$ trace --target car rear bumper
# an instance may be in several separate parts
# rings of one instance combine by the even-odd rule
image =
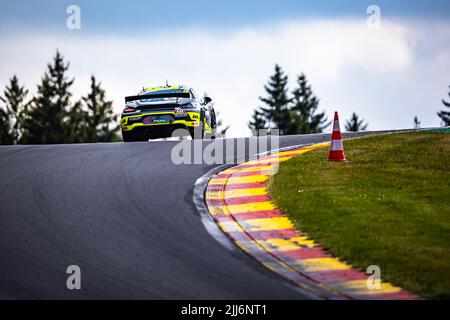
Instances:
[[[138,129],[146,129],[163,130],[173,128],[190,128],[199,127],[200,125],[200,121],[174,121],[170,123],[158,124],[152,124],[136,123],[129,125],[125,124],[121,124],[121,129],[124,131],[132,131]]]
[[[196,127],[189,127],[185,125],[181,124],[170,124],[172,125],[142,126],[137,126],[133,128],[131,132],[135,135],[149,139],[165,138],[170,137],[173,135],[175,136],[186,135],[190,135]],[[121,128],[123,132],[130,132],[125,129]],[[175,132],[178,130],[183,130],[181,131]]]
[[[132,131],[137,128],[146,127],[178,127],[183,126],[181,127],[191,128],[200,126],[200,114],[197,112],[188,112],[184,113],[180,116],[172,112],[160,112],[156,113],[146,113],[126,115],[122,115],[120,125],[123,131]],[[147,121],[145,121],[147,117],[151,117],[154,116],[166,117],[167,121],[162,123],[150,123]]]

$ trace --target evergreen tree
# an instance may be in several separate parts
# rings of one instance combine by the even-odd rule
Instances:
[[[68,117],[67,126],[67,132],[66,143],[82,143],[97,142],[90,140],[90,132],[88,124],[88,112],[84,110],[81,102],[77,101],[69,111],[67,117]]]
[[[291,120],[288,127],[287,134],[300,134],[319,133],[329,126],[330,122],[327,122],[327,117],[325,116],[325,112],[320,113],[316,113],[319,104],[319,100],[313,93],[311,87],[308,83],[306,76],[302,73],[297,80],[298,87],[292,91],[293,97],[292,101],[293,103],[290,112],[290,116]]]
[[[68,116],[71,108],[71,104],[70,99],[72,95],[69,90],[75,80],[69,80],[66,75],[69,65],[65,63],[61,54],[57,51],[52,64],[48,64],[47,71],[41,80],[41,84],[38,85],[37,96],[33,99],[23,127],[23,135],[22,139],[24,143],[32,144],[41,143],[45,144],[62,143],[68,142],[70,133],[68,122],[69,120]]]
[[[112,101],[105,101],[105,91],[101,86],[94,76],[91,76],[91,80],[90,93],[82,99],[88,111],[84,114],[82,110],[76,110],[78,113],[78,118],[84,119],[85,125],[81,125],[77,130],[80,132],[76,133],[82,137],[86,134],[86,142],[104,142],[117,141],[117,135],[114,133],[118,130],[117,121],[117,115],[113,113]],[[78,123],[78,119],[75,119],[74,123]]]
[[[444,126],[450,126],[450,111],[447,111],[443,110],[437,113],[440,118],[442,121]],[[445,107],[450,108],[450,102],[448,102],[443,99],[442,102],[443,103]],[[448,94],[450,98],[450,91]],[[450,89],[450,86],[449,87]]]
[[[28,91],[24,86],[20,86],[18,79],[15,74],[10,80],[10,84],[5,89],[3,95],[5,97],[0,97],[0,99],[4,104],[4,114],[6,117],[7,123],[4,125],[8,126],[3,128],[4,130],[8,130],[10,136],[11,144],[18,144],[20,139],[23,121],[23,117],[26,111],[28,105],[25,101]]]
[[[416,115],[414,118],[414,128],[418,129],[419,128],[420,128],[421,123]]]
[[[368,125],[366,122],[365,124],[363,119],[359,119],[358,115],[354,112],[353,113],[350,119],[346,121],[345,127],[346,131],[350,132],[354,132],[363,131],[367,129]]]
[[[255,111],[253,122],[258,119],[254,117],[260,117],[260,113],[262,112],[265,119],[270,128],[280,129],[280,134],[286,133],[290,122],[290,113],[288,109],[288,106],[291,100],[288,97],[288,88],[287,90],[288,77],[278,64],[275,67],[275,73],[270,78],[268,84],[264,86],[268,96],[258,98],[266,105],[260,108],[260,111]]]
[[[0,106],[0,145],[9,145],[14,143],[14,138],[11,132],[11,126],[7,112],[4,110],[3,106]]]
[[[267,122],[263,111],[257,109],[256,111],[255,109],[252,118],[249,123],[248,126],[254,135],[257,135],[259,130],[266,128]]]

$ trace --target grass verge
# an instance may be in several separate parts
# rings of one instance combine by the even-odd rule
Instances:
[[[344,142],[348,163],[327,162],[327,148],[315,150],[294,158],[281,165],[280,170],[273,180],[270,187],[271,196],[278,206],[295,221],[297,227],[336,256],[364,271],[369,265],[380,265],[383,279],[426,298],[437,299],[450,299],[450,134],[443,132],[416,132],[363,138]]]

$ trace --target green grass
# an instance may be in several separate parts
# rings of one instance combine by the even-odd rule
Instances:
[[[364,271],[370,265],[380,265],[383,279],[426,298],[437,299],[450,299],[450,134],[443,132],[417,132],[364,138],[344,142],[348,163],[326,162],[328,152],[326,148],[309,152],[282,164],[270,187],[271,196],[280,208],[292,218],[299,228],[336,256]]]

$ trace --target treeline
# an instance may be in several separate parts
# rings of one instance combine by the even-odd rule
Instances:
[[[276,65],[274,74],[270,78],[269,82],[264,86],[267,96],[259,98],[262,104],[255,110],[249,123],[249,128],[255,133],[261,129],[278,129],[281,135],[304,133],[318,133],[323,131],[330,123],[323,112],[319,113],[317,112],[319,101],[313,93],[305,75],[301,74],[297,79],[297,87],[290,93],[288,89],[288,77],[279,65]]]
[[[69,67],[58,50],[52,62],[47,65],[47,69],[37,87],[36,96],[28,98],[29,91],[20,84],[16,74],[11,78],[0,97],[0,144],[43,144],[108,142],[121,140],[117,132],[119,128],[117,122],[118,115],[114,114],[111,101],[106,100],[104,89],[94,76],[91,77],[90,92],[80,100],[73,102],[71,88],[75,79],[68,79],[67,72]],[[323,112],[319,112],[319,100],[314,94],[306,76],[302,73],[296,78],[296,87],[290,92],[288,88],[288,77],[279,65],[276,64],[274,73],[265,86],[266,96],[260,97],[261,105],[255,110],[249,123],[249,128],[255,133],[261,129],[279,129],[280,134],[303,134],[323,132],[331,123]],[[350,119],[346,120],[345,127],[346,131],[357,131],[366,130],[369,125],[354,112]],[[450,111],[444,110],[437,113],[444,126],[450,126]],[[420,122],[416,115],[413,122],[416,128],[420,127]],[[450,109],[450,102],[442,100],[443,106]],[[222,130],[224,136],[228,127]]]
[[[279,129],[279,134],[299,134],[320,133],[324,131],[330,124],[324,112],[319,112],[319,100],[314,94],[304,74],[299,75],[296,80],[296,87],[290,92],[288,88],[288,77],[279,65],[276,65],[274,73],[264,87],[266,92],[266,97],[260,97],[261,105],[254,112],[248,126],[255,135],[259,129]],[[351,132],[367,130],[368,124],[354,112],[345,123],[345,130]],[[443,110],[437,113],[444,126],[450,126],[450,111]],[[416,115],[414,118],[414,128],[420,128],[420,122]],[[442,102],[446,108],[450,108],[450,103],[442,99]]]
[[[279,65],[275,65],[275,70],[268,83],[264,86],[267,96],[259,98],[262,103],[254,112],[249,123],[249,127],[255,135],[259,129],[278,129],[280,134],[284,135],[289,134],[298,134],[321,133],[331,124],[324,112],[319,112],[319,99],[314,94],[305,74],[300,74],[296,80],[296,86],[290,93],[288,87],[288,77]],[[367,129],[367,124],[354,112],[352,117],[346,122],[346,131],[358,131]]]
[[[11,78],[3,93],[0,97],[0,144],[47,144],[70,143],[85,143],[119,141],[120,139],[117,134],[117,115],[113,113],[112,101],[107,101],[104,90],[94,76],[91,77],[90,91],[80,100],[73,102],[71,90],[74,80],[67,77],[68,65],[58,50],[52,62],[47,65],[47,69],[37,87],[37,91],[34,97],[28,97],[29,91],[20,84],[16,74]]]

